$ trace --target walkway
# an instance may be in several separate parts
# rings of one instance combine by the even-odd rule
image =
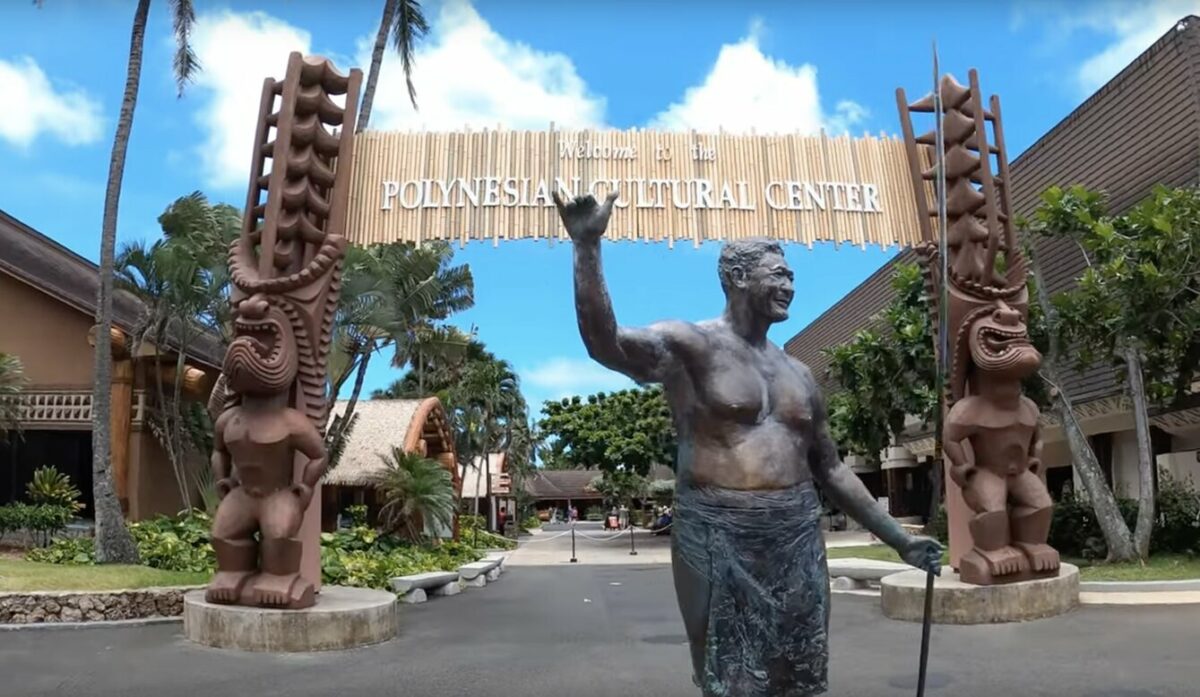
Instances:
[[[1,694],[34,697],[205,697],[232,695],[453,697],[496,694],[526,697],[630,697],[698,697],[690,682],[687,653],[668,566],[661,564],[580,564],[545,567],[513,566],[498,583],[417,606],[402,606],[402,636],[386,644],[348,652],[294,656],[241,654],[198,647],[182,640],[178,624],[119,629],[45,630],[0,633]],[[1200,622],[1200,608],[1085,608],[1065,617],[1016,625],[934,628],[928,697],[1184,697],[1196,694],[1196,627]],[[878,599],[838,595],[833,600],[831,694],[841,697],[910,697],[914,692],[920,625],[888,621],[879,614]]]

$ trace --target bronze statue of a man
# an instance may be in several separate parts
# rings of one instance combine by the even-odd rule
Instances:
[[[679,445],[672,555],[676,591],[691,649],[695,681],[706,696],[772,697],[820,694],[827,688],[829,587],[817,489],[915,566],[939,573],[941,547],[935,540],[909,535],[870,495],[858,478],[841,461],[829,432],[823,398],[810,370],[767,339],[769,326],[786,319],[793,296],[793,277],[778,243],[766,240],[727,242],[720,255],[719,274],[728,302],[721,317],[701,323],[670,321],[635,329],[617,325],[602,273],[599,245],[618,194],[612,193],[602,205],[591,196],[555,201],[574,246],[574,285],[579,329],[592,359],[641,383],[661,383],[673,414]]]

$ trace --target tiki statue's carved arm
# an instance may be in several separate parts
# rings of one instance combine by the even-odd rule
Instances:
[[[1042,459],[1042,455],[1044,444],[1040,422],[1035,421],[1034,429],[1031,441],[1028,464],[1028,468],[1032,471],[1040,474]]]
[[[294,484],[292,488],[300,500],[303,507],[307,507],[315,487],[325,472],[327,455],[323,440],[317,430],[305,415],[299,412],[292,412],[290,416],[293,420],[292,434],[293,446],[308,459],[302,471],[300,481]]]
[[[856,474],[842,461],[829,431],[827,410],[819,387],[806,367],[802,372],[809,394],[812,411],[812,442],[809,449],[808,466],[821,490],[844,512],[857,521],[882,541],[897,551],[906,562],[915,567],[940,573],[941,548],[938,542],[929,538],[909,535],[900,524],[879,505]]]
[[[952,480],[961,487],[966,488],[976,472],[976,465],[974,452],[969,440],[974,430],[971,426],[955,418],[954,414],[952,409],[943,427],[943,449],[951,464],[949,473]]]
[[[618,192],[612,192],[601,205],[590,195],[564,201],[556,191],[553,196],[564,225],[574,244],[574,288],[578,323],[581,335],[590,357],[606,367],[624,374],[640,382],[661,382],[669,370],[671,352],[667,344],[667,333],[654,328],[635,329],[618,327],[604,278],[601,261],[600,243],[607,226]]]
[[[229,415],[232,410],[226,410],[217,419],[214,425],[214,437],[213,448],[210,463],[214,478],[216,491],[220,499],[224,498],[230,491],[238,486],[237,480],[231,476],[232,472],[232,459],[224,439],[224,433]]]

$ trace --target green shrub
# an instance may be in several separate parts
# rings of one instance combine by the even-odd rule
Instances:
[[[1200,494],[1185,483],[1177,481],[1161,471],[1156,501],[1156,519],[1151,538],[1151,554],[1200,554]],[[1064,555],[1092,559],[1103,559],[1107,554],[1106,542],[1090,501],[1082,496],[1075,496],[1056,502],[1049,542]],[[1138,505],[1135,499],[1117,498],[1118,507],[1131,532],[1135,529]]]
[[[598,506],[593,506],[586,509],[584,515],[584,520],[589,521],[600,521],[604,520],[604,512],[602,508]]]
[[[524,530],[531,530],[540,528],[542,524],[541,520],[536,515],[532,515],[525,519],[521,526]]]
[[[212,519],[208,513],[195,509],[190,513],[173,517],[163,516],[131,524],[130,531],[137,544],[142,563],[153,568],[176,571],[204,572],[214,570],[216,565],[215,554],[211,545],[210,532]]]
[[[945,545],[949,544],[948,525],[948,521],[944,505],[940,505],[935,515],[925,526],[923,531],[925,535],[932,537]]]
[[[48,547],[31,549],[25,557],[28,561],[66,565],[91,565],[95,564],[93,539],[85,537],[77,538],[57,538]]]
[[[328,584],[383,589],[389,589],[390,578],[431,571],[452,571],[464,564],[479,560],[483,555],[465,542],[446,541],[439,544],[416,544],[392,535],[383,535],[366,526],[357,526],[334,533],[323,533],[321,554],[323,582]]]
[[[479,549],[513,549],[516,545],[515,541],[487,530],[482,516],[459,515],[459,536],[462,543],[467,544]]]
[[[78,502],[81,492],[72,484],[68,475],[61,473],[55,468],[51,466],[44,466],[34,471],[32,480],[28,483],[26,489],[32,503],[58,506],[69,509],[73,514],[84,507]]]
[[[51,538],[65,529],[74,514],[74,509],[68,507],[50,504],[28,504],[20,502],[0,507],[0,540],[8,533],[26,531],[38,546],[44,546],[50,543]]]

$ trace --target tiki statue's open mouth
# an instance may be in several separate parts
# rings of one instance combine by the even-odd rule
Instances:
[[[241,302],[235,309],[234,329],[235,336],[226,353],[223,369],[230,388],[239,393],[260,395],[277,393],[287,390],[297,375],[297,351],[291,326],[285,314],[277,307],[269,305],[265,297],[256,295]]]

